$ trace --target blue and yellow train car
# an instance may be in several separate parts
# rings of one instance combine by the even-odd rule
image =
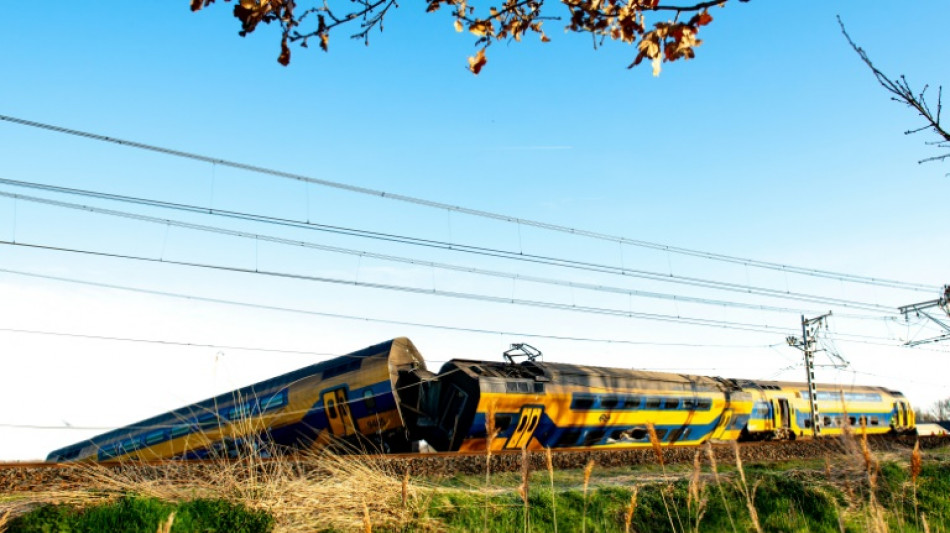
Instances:
[[[869,434],[900,433],[912,433],[915,427],[914,413],[910,404],[901,392],[874,386],[845,386],[825,384],[817,384],[816,391],[821,436],[841,435],[847,426],[856,432],[865,431]],[[754,403],[751,415],[740,439],[747,440],[782,439],[813,436],[812,420],[807,385],[803,383],[771,381],[742,381],[743,389],[753,396]]]
[[[735,440],[746,425],[752,405],[751,395],[729,380],[697,376],[529,361],[518,364],[460,360],[451,360],[441,369],[437,381],[424,393],[439,398],[428,403],[439,406],[439,411],[429,413],[420,426],[420,436],[438,450],[479,451],[489,446],[487,419],[492,416],[495,435],[490,441],[492,450],[591,447],[604,448],[650,446],[649,425],[654,428],[657,437],[663,444],[696,445],[711,439]]]
[[[364,449],[391,451],[407,451],[410,437],[402,413],[396,384],[401,374],[420,373],[426,375],[425,363],[418,351],[407,338],[398,338],[368,348],[291,372],[109,432],[49,453],[47,461],[100,460],[147,460],[167,458],[201,458],[211,456],[231,456],[250,451],[260,454],[271,454],[271,447],[295,449],[320,447],[332,443],[344,443]]]

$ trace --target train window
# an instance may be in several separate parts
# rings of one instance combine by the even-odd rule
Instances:
[[[198,417],[196,421],[198,426],[202,429],[212,429],[219,426],[216,413],[204,413]]]
[[[804,427],[807,428],[811,428],[812,426],[812,420],[809,418],[804,421]]]
[[[146,445],[153,445],[162,441],[165,440],[165,434],[164,430],[156,430],[146,435],[144,439]]]
[[[544,383],[539,382],[535,382],[533,387],[534,389],[534,393],[540,393],[538,394],[544,393]]]
[[[659,409],[661,404],[661,398],[650,397],[646,398],[645,407],[647,409]]]
[[[600,404],[603,409],[613,409],[617,407],[619,403],[619,398],[616,396],[602,396]]]
[[[683,436],[684,432],[684,428],[677,428],[670,432],[669,439],[670,442],[675,442],[679,440]]]
[[[856,425],[856,418],[852,416],[850,417],[849,418],[849,424],[852,426]]]
[[[641,406],[642,398],[638,396],[626,396],[624,399],[624,409],[639,409]]]
[[[506,430],[510,426],[512,419],[512,415],[495,415],[495,427],[497,431],[502,432]]]
[[[186,425],[179,425],[172,428],[171,433],[171,438],[176,438],[184,435],[190,432],[190,426]]]
[[[376,406],[376,399],[374,394],[372,390],[365,390],[364,395],[363,401],[365,406],[368,410],[375,410]]]
[[[711,408],[712,402],[712,400],[708,398],[699,398],[697,401],[697,408],[700,409],[707,409]]]
[[[663,441],[668,431],[669,430],[663,429],[655,429],[655,431],[657,435],[657,439],[661,441]]]
[[[599,429],[588,431],[584,438],[583,443],[584,446],[589,446],[594,445],[600,442],[603,438],[605,434],[605,430]]]
[[[574,446],[581,434],[581,431],[577,429],[569,429],[564,431],[558,439],[556,446],[565,447]]]
[[[826,416],[824,417],[823,418],[823,422],[822,422],[824,426],[828,427],[832,426],[832,421],[831,417]]]
[[[684,409],[688,409],[690,410],[695,409],[696,405],[696,399],[694,398],[684,398],[682,401],[682,408]]]
[[[678,409],[679,407],[679,399],[675,398],[666,398],[664,406],[665,409]]]
[[[587,410],[592,408],[594,403],[594,396],[589,396],[575,395],[572,402],[571,408],[574,410]]]
[[[228,419],[235,420],[246,419],[250,413],[251,409],[250,405],[244,404],[235,407],[229,414]]]
[[[327,413],[329,418],[334,419],[338,416],[336,408],[336,404],[334,400],[328,400],[326,407]]]
[[[628,433],[631,439],[638,440],[645,440],[648,436],[648,431],[643,428],[636,428],[629,431]]]
[[[260,412],[264,412],[284,406],[287,402],[287,391],[283,391],[279,393],[274,394],[264,399],[260,400],[259,406]]]
[[[837,426],[841,426],[842,424],[842,418],[840,417],[835,417],[834,419],[836,427]]]
[[[865,415],[861,415],[859,418],[859,422],[860,426],[865,427],[867,426],[867,419]]]
[[[511,393],[529,393],[531,389],[528,382],[522,381],[507,381],[506,384],[506,392]]]
[[[879,417],[877,416],[871,416],[869,420],[870,420],[870,425],[875,426],[879,425],[880,421]]]

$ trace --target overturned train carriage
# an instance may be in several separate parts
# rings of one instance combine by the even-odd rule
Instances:
[[[656,438],[666,444],[695,445],[710,439],[735,440],[749,419],[753,397],[731,380],[698,376],[528,361],[516,364],[461,360],[453,360],[445,364],[437,377],[425,372],[406,372],[400,382],[404,403],[412,405],[405,410],[408,425],[415,429],[415,434],[440,451],[460,450],[467,451],[494,449],[650,446],[649,426],[653,428]],[[493,438],[487,438],[490,430],[495,432]]]
[[[406,338],[399,338],[285,374],[112,431],[49,453],[48,461],[184,458],[202,458],[212,456],[232,456],[251,451],[265,455],[277,448],[301,449],[318,448],[330,443],[354,446],[360,450],[407,451],[410,440],[395,386],[399,375],[411,371],[425,372],[425,362],[413,344]]]

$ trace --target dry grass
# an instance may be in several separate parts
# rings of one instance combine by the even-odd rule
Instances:
[[[155,533],[170,533],[175,518],[176,512],[171,512],[168,517],[164,523],[160,523]]]
[[[11,511],[6,511],[2,514],[0,514],[0,533],[6,532],[6,526],[11,519]]]
[[[693,532],[699,533],[700,529],[700,523],[705,513],[708,500],[706,493],[705,486],[701,474],[701,450],[697,449],[694,455],[693,468],[688,487],[688,493],[687,506]]]
[[[584,469],[583,484],[584,503],[582,527],[582,531],[586,531],[586,522],[588,503],[588,492],[589,484],[592,472],[596,462],[592,459],[587,464]]]
[[[557,533],[557,501],[554,480],[554,469],[551,448],[549,447],[545,449],[546,466],[549,475],[552,503],[553,527],[554,533]]]
[[[408,474],[401,478],[366,460],[351,460],[323,450],[308,456],[284,458],[272,461],[253,459],[238,461],[219,460],[196,474],[186,462],[180,467],[187,471],[156,478],[154,469],[129,463],[119,470],[92,464],[87,466],[87,476],[95,493],[70,492],[71,498],[49,498],[57,503],[87,504],[92,502],[77,502],[74,496],[87,493],[86,499],[101,499],[131,493],[172,502],[204,497],[223,499],[271,514],[275,519],[277,532],[289,533],[306,532],[330,528],[343,531],[371,530],[373,526],[394,529],[414,522],[423,503],[419,490],[409,485]],[[368,502],[366,495],[374,495]]]
[[[722,484],[714,449],[708,440],[705,444],[706,455],[710,463],[711,470],[713,474],[724,509],[733,532],[737,531],[736,525],[727,499]]]
[[[732,442],[735,454],[736,463],[736,467],[740,477],[739,478],[740,482],[737,486],[745,499],[750,518],[754,527],[758,533],[764,533],[760,524],[758,514],[754,504],[754,488],[750,491],[745,475],[741,458],[739,447],[737,442]]]
[[[632,492],[630,501],[625,514],[625,533],[630,533],[631,529],[632,520],[637,506],[637,499],[638,495],[639,487],[635,486]]]
[[[656,432],[654,424],[647,422],[647,428],[650,442],[655,456],[661,467],[664,477],[666,477],[666,472],[664,456],[662,445]],[[665,491],[660,491],[662,500],[671,528],[674,533],[677,531],[673,521],[672,515]],[[668,488],[672,489],[672,485],[668,485]]]

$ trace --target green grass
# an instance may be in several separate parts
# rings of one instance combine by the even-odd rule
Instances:
[[[835,533],[839,531],[837,517],[841,494],[830,489],[774,473],[762,471],[748,474],[750,485],[756,486],[755,503],[764,531]],[[524,532],[523,501],[513,492],[492,494],[487,501],[483,493],[448,489],[438,493],[430,502],[429,513],[452,531],[484,531],[486,511],[491,532],[518,533]],[[649,483],[640,487],[631,530],[643,532],[669,532],[671,518],[676,531],[695,531],[697,523],[697,502],[689,502],[687,479],[671,483]],[[734,531],[729,519],[730,513],[736,523],[736,531],[748,531],[753,527],[746,510],[744,498],[733,485],[724,486],[725,502],[714,485],[706,485],[700,494],[700,501],[705,500],[705,510],[698,522],[698,529],[703,532]],[[625,514],[631,498],[632,486],[599,486],[589,489],[585,529],[592,532],[623,532]],[[559,531],[568,532],[580,531],[585,520],[583,490],[557,491],[557,518]],[[549,488],[542,485],[531,490],[529,520],[532,531],[554,531],[551,493]],[[670,510],[669,515],[663,503],[664,495]]]
[[[933,533],[950,533],[950,449],[926,451],[919,478],[913,482],[908,464],[909,453],[889,453],[881,464],[873,463],[870,479],[861,456],[838,456],[828,465],[823,459],[745,464],[743,470],[763,532],[810,533],[854,533],[880,530],[883,522],[891,533],[924,533],[923,513]],[[555,471],[556,514],[547,471],[535,471],[530,474],[528,528],[535,533],[555,531],[560,533],[589,532],[625,532],[625,517],[634,488],[638,499],[630,531],[665,533],[721,532],[732,533],[755,531],[735,465],[725,465],[719,470],[722,493],[707,463],[700,471],[698,497],[690,495],[690,478],[694,475],[693,466],[677,465],[664,470],[658,467],[595,468],[585,498],[583,470]],[[225,500],[208,499],[174,502],[126,495],[109,504],[81,509],[59,505],[42,506],[8,523],[8,532],[137,532],[154,533],[173,511],[176,515],[171,532],[233,533],[271,532],[277,526],[274,517]],[[493,474],[487,489],[483,475],[413,480],[415,495],[407,520],[382,521],[387,507],[374,507],[372,519],[377,531],[430,532],[435,531],[526,532],[524,504],[517,491],[522,475],[516,472]],[[354,531],[363,520],[361,504],[348,509],[333,507],[318,497],[302,504],[318,513],[313,522],[283,521],[279,527],[298,526],[292,531]],[[354,519],[349,527],[332,529],[327,514],[337,512]],[[374,491],[381,498],[398,498],[398,480]],[[361,484],[352,496],[365,504],[366,486]],[[872,501],[880,504],[883,513],[876,515]],[[279,514],[285,507],[266,507]]]
[[[108,504],[81,509],[63,505],[45,505],[13,520],[8,527],[8,533],[156,533],[160,524],[164,524],[172,512],[176,512],[171,531],[175,533],[198,533],[221,532],[246,533],[267,533],[273,530],[274,520],[266,514],[248,509],[242,505],[219,500],[201,499],[176,503],[164,502],[156,499],[127,496]]]

